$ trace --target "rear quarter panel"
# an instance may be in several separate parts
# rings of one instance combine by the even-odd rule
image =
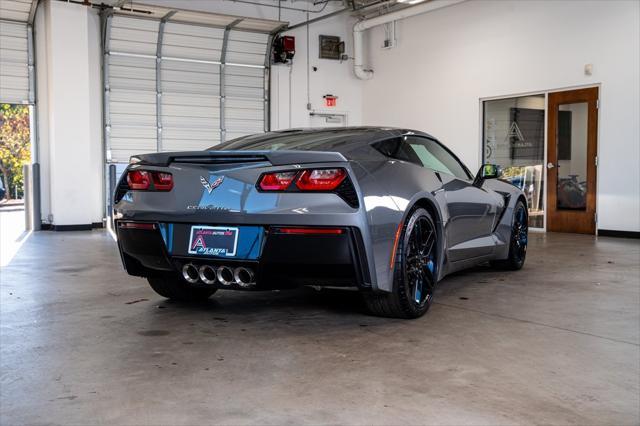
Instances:
[[[366,172],[359,180],[359,184],[362,194],[371,236],[371,251],[374,259],[377,288],[383,291],[391,291],[393,283],[393,272],[392,261],[395,255],[393,250],[396,234],[413,206],[420,200],[428,200],[437,210],[439,217],[434,217],[437,226],[442,230],[442,221],[447,219],[445,207],[444,194],[436,192],[441,184],[433,171],[401,161],[384,159],[377,161],[362,161],[358,163]],[[445,246],[441,246],[438,251],[441,253]],[[438,259],[442,262],[443,256],[439,254]],[[444,238],[438,238],[441,243]]]

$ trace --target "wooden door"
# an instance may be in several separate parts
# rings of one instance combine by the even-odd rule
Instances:
[[[548,184],[547,199],[547,227],[549,231],[595,234],[596,228],[597,119],[598,97],[598,87],[550,93],[548,99],[548,127],[547,180]]]

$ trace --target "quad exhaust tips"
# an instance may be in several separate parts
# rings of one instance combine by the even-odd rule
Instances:
[[[182,274],[184,279],[188,282],[192,284],[198,283],[199,279],[199,275],[198,270],[196,266],[190,263],[186,264],[182,267]]]
[[[255,285],[255,277],[253,271],[243,266],[235,268],[233,276],[236,283],[242,287],[249,287]]]
[[[191,263],[183,264],[181,271],[184,280],[191,284],[203,283],[208,285],[212,285],[219,283],[224,286],[230,286],[234,284],[244,288],[248,288],[256,285],[254,272],[249,268],[242,266],[233,268],[228,266],[221,266],[217,267],[205,264],[198,266]]]
[[[206,284],[211,285],[215,284],[217,276],[216,272],[214,268],[208,265],[203,265],[198,269],[199,277],[202,282]]]
[[[219,282],[223,285],[228,286],[234,283],[234,274],[233,270],[229,267],[225,266],[222,266],[217,269],[217,278]]]

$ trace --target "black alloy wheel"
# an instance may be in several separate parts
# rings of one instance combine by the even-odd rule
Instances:
[[[434,293],[437,281],[437,265],[438,241],[435,223],[426,209],[416,208],[409,216],[405,223],[398,245],[395,256],[393,289],[391,293],[364,293],[365,304],[369,312],[374,315],[397,318],[417,318],[425,314],[433,302]]]
[[[508,258],[504,260],[491,261],[491,264],[498,268],[510,270],[518,270],[522,268],[525,262],[528,242],[528,214],[526,205],[520,199],[516,204],[514,209]]]
[[[436,232],[432,220],[427,216],[418,216],[415,221],[408,235],[408,240],[403,267],[408,290],[408,295],[419,310],[425,305],[430,304],[432,299],[435,288],[435,252]]]

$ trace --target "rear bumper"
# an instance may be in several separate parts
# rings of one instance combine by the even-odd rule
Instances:
[[[264,226],[264,236],[259,256],[255,258],[226,258],[203,256],[191,256],[173,247],[167,247],[166,237],[161,230],[163,225],[159,223],[145,222],[154,226],[147,229],[129,229],[122,226],[124,222],[120,221],[116,223],[119,249],[125,269],[132,275],[146,277],[168,273],[175,273],[180,276],[183,265],[191,263],[196,266],[209,265],[214,267],[227,266],[231,267],[244,266],[252,269],[255,274],[255,289],[289,288],[306,285],[358,287],[364,289],[371,289],[371,277],[366,258],[365,248],[360,230],[356,227],[339,227],[343,231],[338,234],[290,234],[278,231],[278,227]],[[218,288],[243,288],[235,285],[225,286],[216,282]]]

